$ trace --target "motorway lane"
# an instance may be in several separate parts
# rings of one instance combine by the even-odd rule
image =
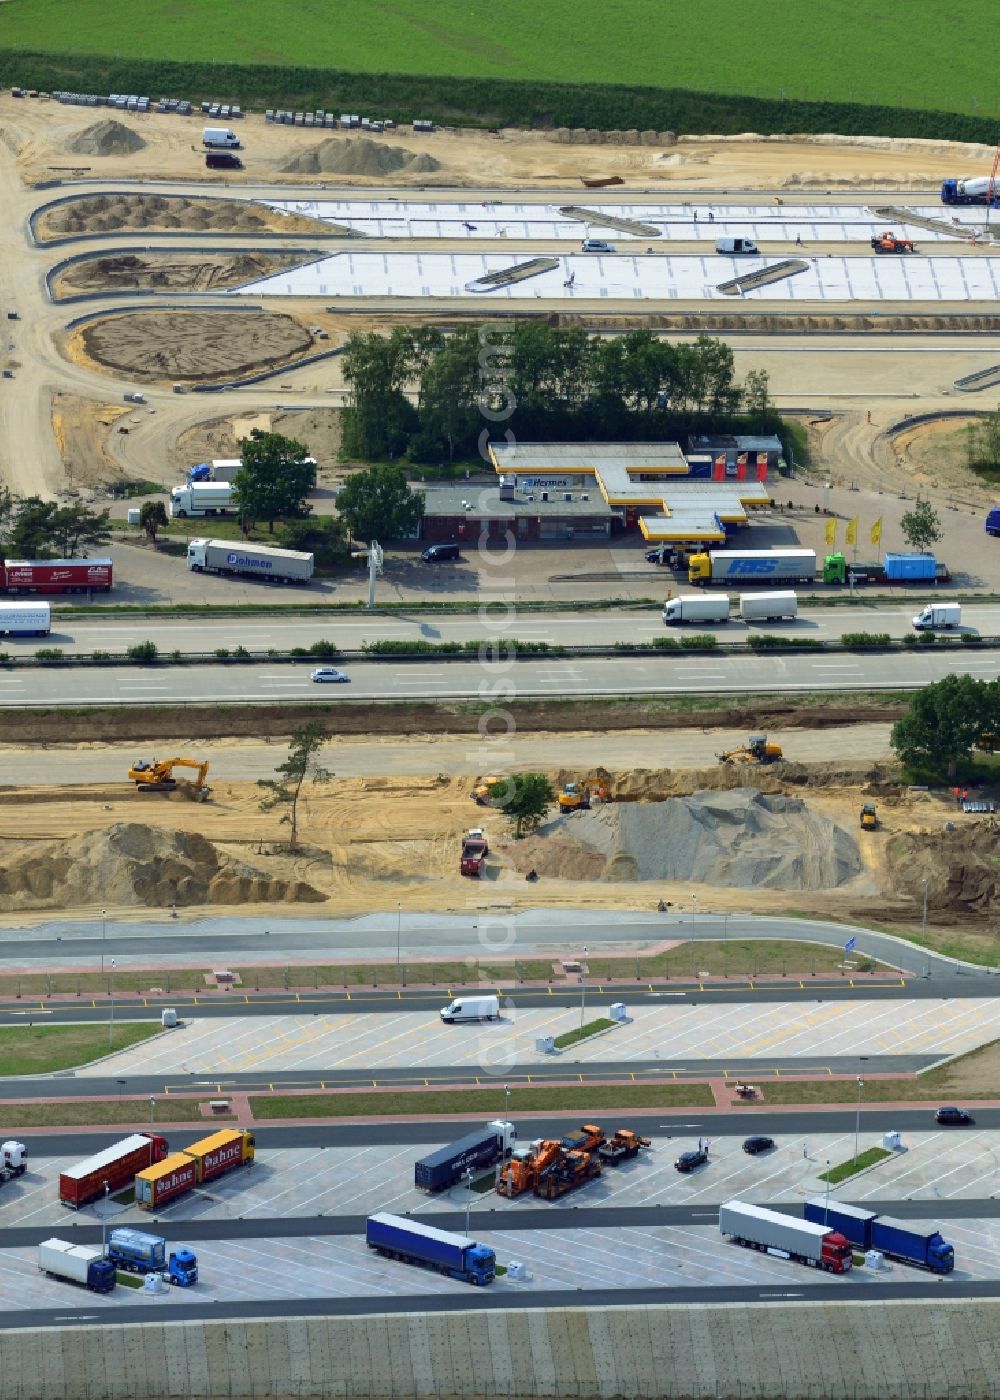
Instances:
[[[418,700],[482,699],[495,695],[497,684],[510,685],[517,699],[623,695],[824,692],[915,689],[954,673],[992,680],[1000,676],[1000,648],[969,651],[955,649],[888,654],[836,653],[819,655],[739,656],[692,652],[632,657],[581,658],[557,656],[496,663],[419,659],[403,663],[351,662],[349,685],[316,685],[308,679],[314,663],[261,662],[248,665],[147,666],[50,668],[0,672],[0,707],[243,703],[302,703],[343,699]]]

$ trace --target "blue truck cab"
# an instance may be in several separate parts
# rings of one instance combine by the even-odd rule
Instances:
[[[197,1257],[194,1252],[184,1246],[167,1254],[167,1247],[165,1238],[128,1228],[123,1227],[111,1230],[107,1245],[107,1258],[116,1267],[128,1272],[145,1274],[153,1272],[164,1272],[172,1285],[183,1287],[191,1286],[198,1281]]]
[[[494,1282],[496,1267],[495,1251],[467,1237],[439,1229],[412,1218],[401,1217],[386,1213],[376,1213],[366,1220],[366,1245],[386,1257],[430,1268],[449,1277],[478,1286],[486,1286]]]
[[[828,1226],[842,1234],[861,1250],[875,1249],[888,1257],[942,1274],[953,1272],[954,1266],[954,1249],[936,1229],[878,1214],[872,1211],[819,1197],[805,1201],[803,1214],[807,1221]]]
[[[1000,536],[1000,507],[990,508],[985,523],[985,532],[992,536]]]

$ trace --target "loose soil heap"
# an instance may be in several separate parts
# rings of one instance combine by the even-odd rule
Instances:
[[[995,917],[1000,899],[1000,858],[998,854],[1000,823],[993,819],[980,820],[970,826],[968,819],[959,817],[953,830],[905,832],[893,836],[887,845],[886,864],[893,888],[921,897],[923,879],[927,879],[928,909],[936,924],[961,924],[974,915]]]
[[[303,881],[276,878],[244,862],[221,855],[213,843],[199,834],[159,829],[139,823],[117,823],[104,830],[85,832],[67,841],[33,842],[28,847],[11,841],[0,844],[0,910],[9,911],[48,908],[71,908],[98,902],[116,906],[136,905],[162,909],[170,906],[321,902],[325,896]]]
[[[40,241],[70,235],[86,233],[173,230],[242,233],[269,231],[287,234],[316,232],[325,228],[321,222],[298,214],[284,214],[251,201],[128,193],[82,195],[49,210],[37,220],[36,235]]]
[[[146,147],[146,141],[130,128],[115,120],[108,118],[99,121],[84,129],[66,147],[71,153],[95,156],[119,156],[133,153]]]
[[[342,140],[328,138],[317,145],[298,154],[281,166],[282,172],[307,174],[330,173],[366,176],[379,176],[402,171],[426,172],[441,169],[440,162],[426,153],[416,155],[401,147],[388,145],[365,138]]]
[[[312,349],[313,341],[308,329],[285,313],[136,310],[94,321],[72,333],[67,345],[70,359],[122,371],[143,382],[219,379],[227,380],[262,369],[283,364]]]
[[[57,296],[76,290],[179,290],[208,291],[240,286],[270,276],[312,260],[313,254],[281,253],[247,253],[194,254],[168,253],[144,256],[128,253],[111,256],[102,256],[72,264],[60,277],[54,291]]]
[[[697,791],[689,796],[657,802],[614,805],[563,815],[541,827],[535,836],[515,846],[509,853],[519,869],[535,868],[541,875],[602,881],[683,880],[719,887],[819,890],[840,887],[862,872],[862,864],[855,840],[828,818],[808,808],[801,799],[777,794],[764,794],[753,788],[736,788],[726,792]]]

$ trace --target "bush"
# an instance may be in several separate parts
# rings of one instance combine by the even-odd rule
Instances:
[[[241,659],[250,659],[250,653],[247,648],[242,645],[238,645],[232,653],[235,658]]]
[[[217,659],[228,659],[231,654],[229,649],[221,647],[215,649],[214,654]]]
[[[679,650],[681,645],[680,639],[674,636],[664,636],[654,638],[650,644],[652,648],[660,650]]]
[[[772,634],[755,634],[747,637],[747,645],[752,650],[766,650],[780,648],[821,648],[825,645],[822,639],[809,637],[783,636]]]
[[[909,648],[914,648],[919,645],[920,639],[919,634],[911,632],[905,635],[903,639],[903,646]]]
[[[44,663],[49,662],[58,662],[65,659],[65,654],[63,650],[58,648],[43,648],[36,651],[34,655],[36,660]]]
[[[170,654],[170,659],[174,662],[180,662],[182,658],[182,652],[178,649],[173,649]]]
[[[970,632],[962,632],[960,635],[960,640],[963,646],[978,646],[982,645],[982,639],[978,634]]]
[[[693,635],[680,637],[680,648],[687,650],[695,650],[702,651],[715,649],[718,644],[717,638],[711,634],[691,634]]]
[[[421,640],[397,641],[387,639],[363,644],[362,651],[369,654],[409,655],[432,654],[458,654],[463,650],[463,644],[456,642],[435,643]]]
[[[91,660],[95,662],[107,662],[113,660],[112,653],[105,651],[99,650],[91,653]]]
[[[841,644],[850,649],[890,649],[893,645],[891,636],[887,633],[854,632],[842,634],[841,639]]]
[[[331,659],[340,656],[340,649],[333,643],[329,641],[321,639],[311,644],[308,649],[309,655],[318,659]]]
[[[132,661],[152,663],[158,660],[159,652],[156,643],[151,640],[148,640],[127,648],[126,657]]]
[[[919,644],[923,646],[934,645],[938,641],[936,634],[932,631],[922,631],[919,635]]]

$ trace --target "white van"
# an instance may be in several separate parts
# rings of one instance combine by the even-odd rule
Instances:
[[[442,1022],[449,1023],[468,1021],[498,1020],[500,1016],[499,997],[494,995],[491,996],[462,996],[457,998],[448,1006],[440,1010]]]
[[[721,237],[716,240],[716,253],[725,255],[758,254],[759,250],[751,239],[739,237]]]
[[[237,134],[229,128],[213,127],[205,127],[203,131],[203,146],[211,148],[240,148],[240,140]]]
[[[616,251],[613,245],[606,241],[597,239],[588,238],[583,240],[582,245],[582,252],[589,253],[612,254]]]

